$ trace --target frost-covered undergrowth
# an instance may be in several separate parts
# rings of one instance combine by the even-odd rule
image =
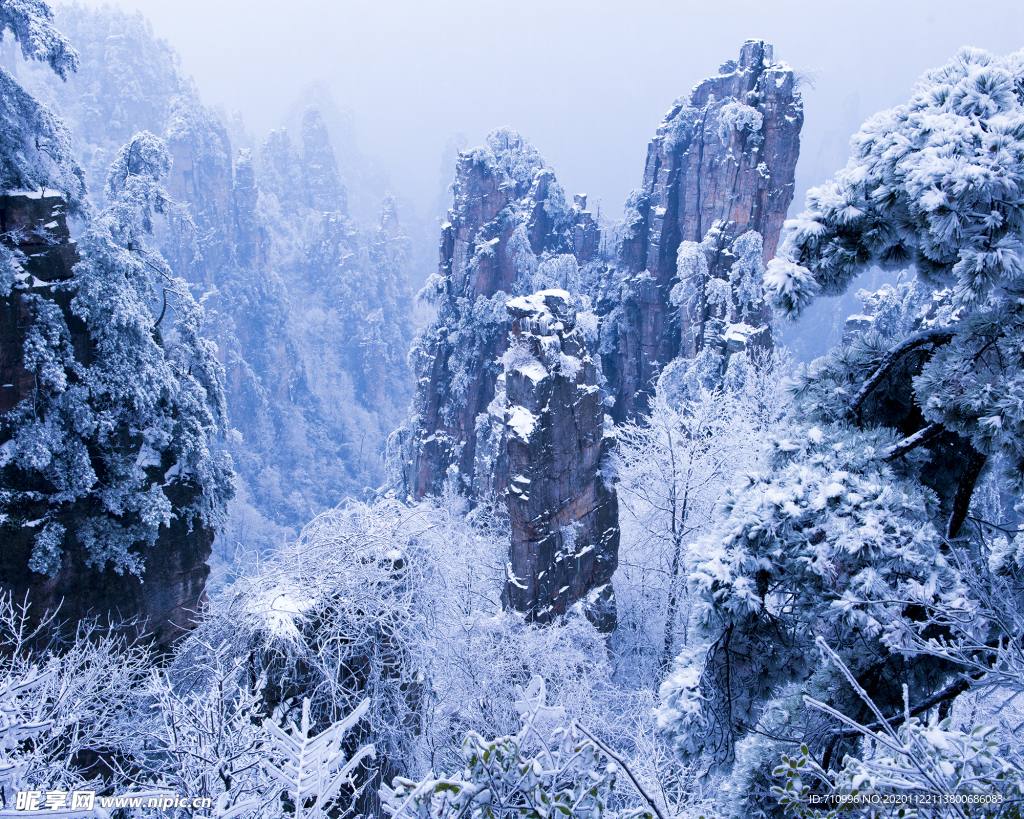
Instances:
[[[10,731],[6,754],[17,771],[7,790],[82,786],[83,782],[105,794],[157,787],[191,798],[210,798],[219,817],[292,815],[295,803],[265,760],[281,767],[281,731],[319,735],[358,711],[361,717],[338,748],[349,758],[370,743],[376,752],[351,770],[353,785],[337,792],[341,811],[379,812],[378,788],[399,776],[416,783],[436,772],[462,770],[466,737],[514,737],[520,729],[522,691],[535,676],[544,681],[549,703],[593,734],[594,742],[573,734],[603,760],[596,782],[606,791],[591,807],[596,817],[610,804],[615,811],[644,807],[644,798],[622,778],[612,796],[610,759],[594,741],[627,758],[640,786],[660,805],[678,802],[686,772],[664,753],[653,733],[653,692],[618,686],[614,681],[615,661],[601,636],[582,615],[545,628],[532,625],[500,607],[508,533],[505,519],[482,504],[471,510],[462,497],[450,496],[412,508],[386,501],[373,506],[353,505],[318,516],[286,551],[216,594],[198,628],[158,667],[140,650],[107,640],[94,649],[81,639],[64,656],[32,654],[22,639],[17,663],[3,669],[17,709],[8,713],[31,731]],[[66,716],[50,693],[74,678],[77,712]],[[579,797],[589,792],[587,768],[580,768]],[[103,762],[74,751],[76,747],[98,752]]]

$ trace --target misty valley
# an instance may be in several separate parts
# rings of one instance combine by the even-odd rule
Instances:
[[[499,125],[476,147],[460,132],[448,140],[431,209],[398,194],[402,182],[356,140],[353,118],[323,81],[303,87],[277,129],[253,134],[242,115],[206,103],[175,51],[137,11],[0,0],[0,815],[80,817],[578,819],[1022,817],[1024,806],[1024,56],[964,47],[893,93],[899,102],[821,144],[828,178],[804,192],[797,180],[811,71],[792,69],[767,40],[749,39],[684,84],[651,136],[623,209],[569,190],[525,133]]]

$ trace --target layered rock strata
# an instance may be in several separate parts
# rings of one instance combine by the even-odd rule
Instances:
[[[785,216],[794,194],[794,178],[803,112],[793,73],[785,64],[774,62],[772,46],[756,40],[745,42],[738,61],[722,65],[719,76],[702,82],[670,109],[649,146],[642,188],[627,205],[627,220],[619,261],[623,284],[620,302],[603,330],[603,368],[616,399],[612,414],[617,422],[644,414],[649,396],[661,368],[681,354],[690,358],[713,337],[717,343],[731,331],[729,325],[745,325],[732,333],[735,339],[755,337],[754,344],[771,344],[766,312],[756,298],[735,316],[735,307],[716,311],[707,286],[712,279],[735,285],[736,241],[751,231],[760,235],[764,262],[773,258]],[[682,269],[680,250],[687,242],[701,245],[707,263]],[[705,325],[716,318],[719,323],[712,334]]]
[[[549,622],[578,601],[598,628],[611,631],[615,624],[615,610],[610,581],[618,560],[619,534],[616,493],[605,485],[600,473],[601,463],[614,439],[606,429],[603,403],[594,362],[577,321],[577,309],[572,297],[563,290],[547,290],[511,300],[506,307],[512,319],[510,347],[505,356],[505,419],[508,480],[507,500],[512,531],[507,583],[502,601],[539,623]]]

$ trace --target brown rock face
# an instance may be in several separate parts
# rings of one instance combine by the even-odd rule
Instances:
[[[441,235],[439,273],[428,283],[439,303],[439,315],[414,351],[418,383],[408,460],[405,466],[405,484],[410,495],[417,499],[439,492],[449,476],[470,494],[504,491],[504,473],[485,457],[478,465],[479,426],[489,427],[488,408],[495,396],[495,385],[501,370],[497,361],[507,348],[510,321],[504,306],[509,296],[533,291],[542,261],[559,257],[577,265],[576,243],[583,254],[597,250],[598,232],[590,214],[579,207],[567,208],[559,185],[536,151],[517,134],[504,129],[488,136],[488,148],[462,153],[457,164],[454,204]]]
[[[3,489],[24,493],[30,499],[0,524],[0,590],[21,602],[27,594],[31,615],[40,616],[46,611],[58,611],[58,620],[72,623],[87,617],[96,617],[103,626],[135,621],[134,630],[157,644],[166,644],[192,627],[203,597],[214,532],[179,515],[161,533],[154,546],[140,552],[145,566],[142,579],[86,566],[86,554],[74,537],[75,521],[89,516],[89,498],[81,499],[56,511],[48,507],[43,494],[51,489],[42,483],[19,484],[28,478],[21,472],[6,468],[1,475]],[[34,374],[24,367],[25,343],[34,321],[30,298],[50,299],[61,308],[70,331],[75,360],[88,365],[92,347],[87,327],[70,312],[71,291],[51,289],[49,284],[70,279],[78,256],[66,225],[66,202],[57,196],[0,196],[0,233],[15,239],[4,244],[25,254],[18,280],[8,296],[0,299],[0,413],[11,409],[32,395],[37,386]],[[28,569],[40,520],[47,515],[67,530],[61,567],[53,578]],[[179,483],[168,489],[173,509],[183,509],[195,499],[196,487]],[[11,432],[0,422],[0,445],[7,442]],[[154,477],[170,468],[168,463],[155,467]],[[30,492],[41,493],[32,502]]]
[[[35,387],[35,375],[23,367],[23,347],[25,336],[32,318],[22,294],[30,290],[37,290],[46,284],[70,278],[72,268],[78,259],[74,244],[70,242],[66,221],[67,204],[63,198],[37,195],[2,195],[0,199],[0,234],[4,234],[6,246],[25,255],[18,287],[2,303],[0,310],[0,412],[6,412],[30,395]],[[71,301],[62,293],[54,294],[55,299],[63,299],[66,312]]]
[[[53,578],[28,569],[36,530],[21,524],[2,528],[3,548],[0,552],[0,591],[11,594],[18,603],[26,598],[31,605],[30,614],[37,617],[48,611],[57,611],[57,621],[72,625],[85,618],[96,618],[100,626],[124,629],[158,646],[167,645],[194,628],[198,614],[203,605],[214,531],[196,524],[190,529],[187,521],[178,516],[160,535],[153,547],[139,551],[145,565],[141,578],[87,566],[82,548],[66,548],[60,570]],[[85,513],[83,502],[60,514],[50,514],[53,519],[73,532],[73,521]],[[172,504],[178,509],[190,502],[191,486],[170,491]],[[46,513],[45,504],[38,504],[37,517]]]
[[[502,599],[537,622],[547,622],[580,600],[602,629],[615,625],[610,579],[618,560],[617,499],[599,477],[600,462],[607,445],[599,371],[603,368],[617,421],[639,416],[664,365],[712,346],[724,356],[754,346],[771,346],[770,315],[759,290],[764,257],[772,258],[791,197],[803,109],[789,68],[773,62],[771,46],[752,41],[743,45],[739,62],[724,65],[720,76],[702,83],[668,113],[649,149],[642,192],[627,205],[627,223],[617,270],[601,252],[600,231],[581,194],[568,207],[553,175],[534,150],[508,129],[490,135],[487,148],[461,154],[457,167],[454,206],[442,231],[440,270],[427,286],[439,303],[439,316],[414,349],[418,388],[404,466],[405,487],[413,499],[436,493],[449,481],[468,495],[506,497],[512,522],[509,582]],[[601,317],[601,368],[585,345],[572,298],[567,291],[595,297]]]
[[[172,160],[172,168],[167,183],[167,190],[174,202],[188,204],[198,229],[210,236],[229,236],[234,242],[243,239],[239,235],[233,184],[230,142],[225,128],[203,112],[185,111],[166,137]],[[187,231],[179,238],[179,245],[165,248],[166,259],[189,281],[209,286],[215,284],[218,270],[231,263],[230,244],[199,239],[197,246],[186,241]],[[246,184],[244,171],[242,185]],[[243,188],[242,201],[246,198]]]
[[[616,622],[610,580],[618,561],[617,499],[600,478],[599,465],[612,439],[604,437],[604,409],[595,359],[587,348],[572,297],[563,290],[543,289],[578,279],[580,266],[596,259],[601,237],[582,195],[569,207],[552,173],[518,134],[503,129],[489,136],[487,148],[462,154],[457,165],[454,206],[442,231],[440,272],[429,284],[439,302],[439,316],[414,351],[419,385],[405,463],[406,490],[415,498],[438,493],[449,480],[469,496],[505,498],[511,516],[510,578],[502,600],[536,622],[548,622],[579,601],[597,626],[610,630]]]
[[[619,533],[616,494],[602,480],[599,467],[613,440],[604,430],[604,409],[595,364],[576,321],[577,313],[572,297],[563,290],[547,290],[510,301],[506,307],[513,318],[511,347],[505,356],[505,419],[508,479],[507,497],[512,531],[509,576],[502,600],[538,623],[549,622],[580,600],[586,614],[601,630],[610,631],[615,626],[615,608],[610,581],[618,560]]]
[[[772,46],[756,40],[744,43],[738,63],[723,64],[720,76],[704,81],[669,111],[649,146],[642,191],[627,207],[627,226],[619,261],[626,284],[617,316],[605,325],[612,337],[603,347],[613,351],[603,356],[603,367],[616,400],[612,414],[618,422],[644,413],[653,384],[663,367],[681,353],[692,356],[704,343],[704,324],[709,317],[704,287],[693,287],[696,306],[686,328],[670,295],[679,282],[678,253],[682,242],[703,243],[713,229],[719,232],[708,252],[707,278],[730,279],[734,240],[751,230],[762,236],[764,262],[774,257],[781,228],[794,192],[794,177],[803,112],[791,69],[773,62]]]

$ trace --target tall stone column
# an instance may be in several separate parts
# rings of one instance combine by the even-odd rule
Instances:
[[[609,631],[615,627],[615,604],[610,580],[618,562],[619,534],[616,493],[602,480],[601,463],[614,439],[605,429],[605,414],[594,360],[577,323],[577,308],[571,296],[563,290],[546,290],[510,301],[506,307],[512,318],[509,351],[504,355],[506,400],[505,418],[509,476],[507,498],[512,530],[507,583],[502,600],[535,622],[547,623],[577,603],[600,630]]]

